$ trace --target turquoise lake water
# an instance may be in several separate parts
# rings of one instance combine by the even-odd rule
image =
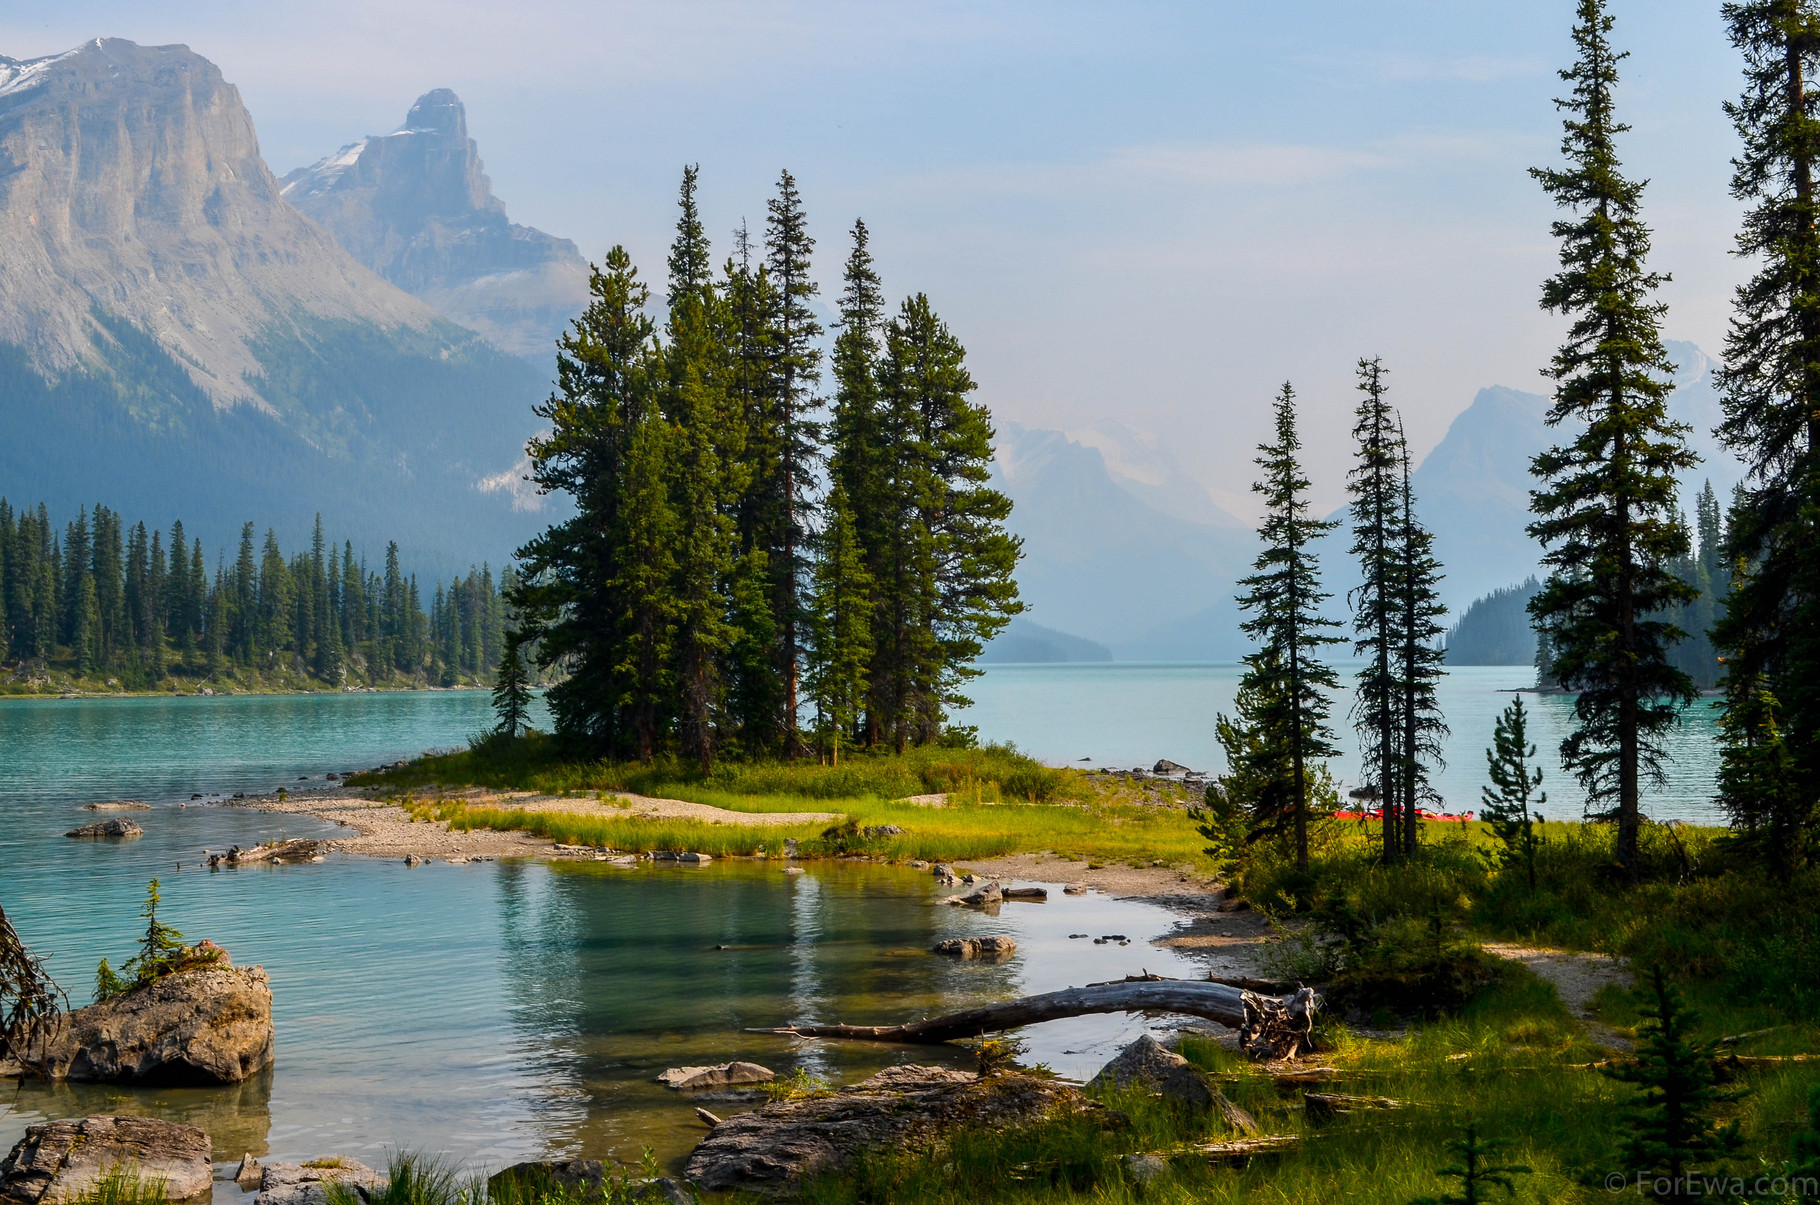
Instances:
[[[159,876],[167,900],[160,917],[271,972],[278,1046],[275,1068],[238,1088],[145,1090],[27,1084],[0,1099],[0,1143],[8,1147],[33,1120],[107,1110],[186,1117],[212,1132],[218,1158],[343,1154],[382,1164],[389,1149],[441,1152],[476,1169],[547,1155],[680,1157],[700,1134],[688,1104],[649,1082],[664,1067],[739,1057],[844,1079],[892,1061],[958,1060],[960,1051],[799,1042],[741,1031],[805,1020],[892,1021],[966,1003],[1137,973],[1203,974],[1207,965],[1149,943],[1176,924],[1164,907],[1092,894],[1006,908],[997,919],[931,906],[933,880],[904,869],[814,866],[802,877],[748,862],[662,870],[514,862],[423,866],[339,856],[318,864],[211,872],[199,867],[202,850],[324,831],[315,821],[239,809],[219,800],[461,744],[490,721],[483,692],[0,702],[0,903],[79,1005],[89,998],[96,961],[131,954],[145,882]],[[1134,766],[1162,757],[1217,770],[1212,714],[1232,701],[1234,666],[1099,666],[997,666],[971,687],[976,703],[961,719],[1048,760]],[[1494,714],[1528,677],[1523,669],[1456,670],[1443,694],[1455,732],[1442,788],[1455,806],[1472,806]],[[1141,1019],[1098,1016],[1033,1028],[1031,1054],[1069,1075],[1086,1076],[1142,1027]],[[1710,719],[1700,713],[1683,728],[1668,786],[1650,805],[1657,816],[1710,817]],[[124,795],[151,802],[142,839],[118,844],[69,841],[62,832],[93,817],[80,804]],[[955,964],[927,954],[942,937],[993,933],[1015,936],[1020,953],[1004,965]],[[1533,696],[1545,750],[1558,738],[1568,702]],[[1578,814],[1559,772],[1550,775],[1551,815]],[[1074,932],[1130,934],[1129,947],[1070,940]]]

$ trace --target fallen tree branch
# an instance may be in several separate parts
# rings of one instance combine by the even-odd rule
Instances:
[[[1263,997],[1236,987],[1205,981],[1166,980],[1149,977],[1064,989],[898,1025],[863,1026],[842,1024],[802,1025],[751,1031],[803,1037],[853,1039],[932,1044],[1003,1031],[1041,1022],[1096,1013],[1159,1012],[1198,1016],[1239,1030],[1246,1048],[1267,1047],[1279,1058],[1304,1043],[1319,1000],[1307,987],[1283,999]]]

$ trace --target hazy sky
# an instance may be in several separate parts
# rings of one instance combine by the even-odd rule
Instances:
[[[575,239],[591,258],[623,241],[649,276],[660,276],[681,164],[701,162],[704,213],[723,253],[742,216],[757,226],[780,166],[796,173],[819,241],[818,266],[831,301],[851,219],[865,216],[890,294],[924,290],[966,344],[985,399],[1005,418],[1064,429],[1116,418],[1156,433],[1218,492],[1243,500],[1270,394],[1287,377],[1305,397],[1311,465],[1323,502],[1340,500],[1355,359],[1382,353],[1416,445],[1426,451],[1484,384],[1545,390],[1539,375],[1563,324],[1536,309],[1538,281],[1554,264],[1547,203],[1524,169],[1557,157],[1556,70],[1570,59],[1570,1],[1275,0],[1271,3],[843,3],[323,0],[280,6],[254,0],[37,0],[0,6],[0,53],[22,58],[63,50],[97,34],[188,46],[218,63],[252,109],[267,161],[281,174],[362,135],[394,129],[417,94],[444,85],[461,94],[490,175],[512,218]],[[1728,254],[1737,211],[1726,190],[1734,138],[1719,105],[1737,89],[1737,58],[1724,40],[1716,0],[1615,0],[1618,44],[1632,51],[1621,96],[1629,170],[1647,178],[1658,269],[1673,273],[1667,333],[1717,353],[1740,264]]]

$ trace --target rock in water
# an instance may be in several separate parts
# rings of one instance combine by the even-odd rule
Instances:
[[[135,800],[113,800],[93,802],[84,806],[83,810],[99,812],[151,810],[151,805]]]
[[[142,1182],[163,1180],[166,1197],[175,1202],[206,1196],[212,1190],[211,1146],[209,1136],[197,1127],[140,1117],[102,1115],[30,1126],[0,1166],[0,1201],[12,1205],[51,1205],[83,1196],[108,1174],[120,1168],[134,1168]]]
[[[124,995],[62,1015],[45,1039],[43,1066],[50,1079],[190,1085],[237,1083],[270,1065],[274,1054],[270,983],[263,968],[214,967],[177,972]]]
[[[83,839],[136,838],[143,835],[143,828],[136,822],[129,819],[117,818],[81,826],[66,833],[65,837]]]
[[[929,1141],[958,1126],[1016,1126],[1084,1106],[1079,1091],[1055,1081],[1012,1073],[981,1077],[940,1068],[901,1066],[830,1095],[774,1104],[729,1118],[714,1128],[689,1156],[685,1169],[688,1178],[703,1190],[779,1194],[793,1192],[805,1177],[841,1166],[867,1148],[901,1148]]]
[[[1190,772],[1188,767],[1167,759],[1159,759],[1152,768],[1152,773],[1162,775],[1185,774]]]
[[[1043,902],[1047,901],[1047,891],[1044,887],[1019,887],[1002,889],[1002,898],[1006,901]]]
[[[969,893],[944,898],[941,902],[951,905],[987,909],[994,908],[1003,901],[1003,892],[998,882],[987,882]]]
[[[381,1189],[387,1182],[384,1175],[354,1160],[338,1157],[331,1157],[300,1164],[275,1163],[264,1165],[259,1185],[259,1205],[327,1205],[330,1185],[347,1184],[361,1190]]]
[[[945,940],[936,944],[933,948],[934,953],[962,959],[1000,960],[1011,957],[1016,951],[1016,940],[1005,936],[990,936],[979,938],[958,938]]]
[[[1126,1047],[1086,1085],[1089,1092],[1140,1086],[1194,1108],[1217,1108],[1229,1129],[1242,1133],[1255,1133],[1258,1125],[1250,1115],[1215,1089],[1180,1055],[1168,1050],[1146,1033]]]
[[[770,1082],[775,1079],[775,1073],[769,1069],[751,1062],[734,1061],[716,1066],[694,1066],[669,1069],[656,1077],[656,1082],[676,1090],[695,1090],[733,1085]]]

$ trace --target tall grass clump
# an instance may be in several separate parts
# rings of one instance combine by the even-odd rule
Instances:
[[[136,1166],[128,1164],[113,1167],[90,1187],[69,1200],[69,1205],[168,1205],[167,1181],[162,1177],[142,1178]]]

